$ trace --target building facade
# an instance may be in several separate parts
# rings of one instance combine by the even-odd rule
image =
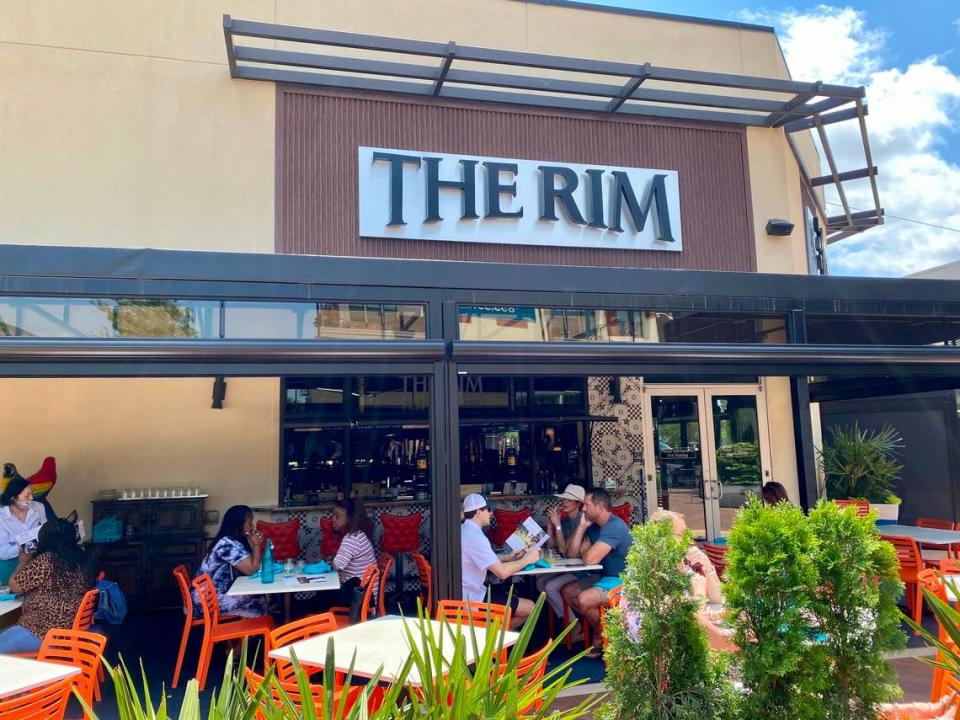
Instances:
[[[319,548],[323,517],[338,494],[366,496],[378,516],[421,514],[420,545],[434,560],[442,593],[457,592],[457,501],[468,489],[496,493],[503,509],[540,512],[554,489],[567,481],[608,485],[636,521],[659,503],[681,509],[704,537],[722,535],[744,496],[774,478],[798,501],[811,504],[819,493],[813,457],[820,424],[810,388],[821,377],[952,374],[951,318],[960,314],[956,283],[827,279],[827,242],[881,221],[882,211],[827,216],[821,188],[874,178],[865,134],[865,168],[821,167],[815,139],[824,125],[863,119],[863,90],[794,81],[771,28],[534,0],[361,1],[345,8],[252,0],[239,3],[166,2],[161,9],[98,1],[66,10],[55,3],[17,2],[4,8],[0,44],[0,150],[8,168],[0,178],[0,396],[17,420],[0,430],[0,449],[24,469],[56,455],[63,479],[51,499],[84,514],[102,489],[204,486],[214,511],[243,502],[276,519],[301,518],[303,545]]]

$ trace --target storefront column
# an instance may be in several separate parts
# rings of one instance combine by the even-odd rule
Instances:
[[[809,383],[806,375],[798,376],[790,376],[790,388],[799,492],[801,505],[805,510],[815,505],[819,498],[815,454],[810,406]],[[786,329],[788,344],[806,344],[805,313],[800,310],[793,310],[787,316]]]
[[[433,570],[434,596],[435,600],[459,598],[461,593],[460,568],[460,516],[459,433],[458,380],[455,363],[451,361],[434,362],[433,381],[433,396],[431,404],[431,439],[434,474],[431,501],[433,551],[431,559]]]

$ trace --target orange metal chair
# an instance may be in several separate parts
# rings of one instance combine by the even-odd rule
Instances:
[[[856,507],[856,513],[858,517],[866,517],[869,513],[870,509],[869,505],[869,501],[863,500],[857,500],[847,499],[845,500],[833,500],[834,503],[842,508],[850,506]]]
[[[462,601],[458,600],[441,600],[437,605],[436,620],[454,623],[460,625],[465,623],[480,627],[486,627],[494,621],[498,622],[500,628],[508,628],[511,620],[511,610],[507,606],[491,603]]]
[[[378,596],[378,614],[381,618],[387,614],[385,603],[385,595],[387,580],[389,572],[395,561],[395,557],[389,553],[381,553],[378,559],[378,569],[380,577]],[[402,590],[403,579],[397,575],[395,583],[397,590]]]
[[[186,567],[182,564],[173,568],[173,574],[181,593],[184,611],[184,625],[171,688],[177,688],[190,632],[195,627],[203,625],[203,618],[194,618],[194,606],[190,586],[190,576]],[[239,619],[235,614],[221,614],[219,618],[221,623],[226,623]]]
[[[218,593],[209,575],[204,573],[193,580],[192,584],[196,591],[203,613],[203,637],[196,677],[200,690],[204,690],[209,668],[213,647],[217,642],[261,636],[264,642],[264,664],[270,648],[269,634],[274,625],[272,618],[268,616],[252,618],[244,618],[224,623],[220,621]]]
[[[79,668],[81,672],[71,678],[71,685],[89,706],[93,706],[95,690],[99,684],[98,674],[108,639],[103,635],[83,631],[54,628],[47,632],[37,655],[37,660]]]
[[[286,682],[274,678],[271,683],[269,692],[261,697],[260,704],[255,715],[259,720],[265,717],[263,710],[265,706],[283,707],[283,700],[280,693],[281,688],[293,705],[298,715],[300,715],[304,700],[297,682]],[[344,689],[342,688],[335,689],[333,715],[337,719],[347,714],[362,696],[364,685],[354,685]],[[309,684],[310,700],[316,708],[318,717],[323,718],[324,689],[322,685]],[[248,668],[244,668],[244,672],[251,697],[255,697],[265,678]],[[383,690],[378,688],[370,696],[367,703],[367,715],[372,714],[381,707],[383,700]]]
[[[70,695],[72,684],[72,678],[64,678],[28,692],[10,697],[0,698],[0,717],[4,720],[63,720],[67,702]]]
[[[704,552],[710,560],[717,572],[718,576],[722,582],[726,565],[726,555],[729,549],[727,545],[718,544],[704,543],[702,547]]]
[[[924,568],[924,564],[920,550],[915,540],[908,537],[889,535],[880,536],[894,546],[899,564],[900,579],[906,585],[906,598],[908,609],[912,615],[914,622],[920,624],[922,616],[923,597],[918,580],[918,575]]]
[[[410,554],[416,565],[418,572],[421,589],[420,600],[428,616],[433,613],[433,597],[432,574],[432,568],[429,562],[424,555],[418,552],[411,552]]]
[[[270,632],[270,649],[274,650],[304,640],[338,630],[337,619],[333,614],[328,612],[309,616],[286,624]],[[286,660],[273,660],[268,657],[268,663],[275,663],[277,678],[284,682],[296,682],[293,664]]]
[[[360,582],[360,587],[364,589],[364,593],[360,615],[360,622],[365,622],[368,620],[373,596],[376,589],[380,575],[377,565],[371,564],[365,570]],[[350,625],[349,615],[350,611],[350,607],[337,606],[331,608],[330,611],[336,618],[338,627],[346,627]]]

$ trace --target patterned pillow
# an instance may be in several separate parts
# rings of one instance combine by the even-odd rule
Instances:
[[[320,526],[322,531],[321,546],[321,555],[326,558],[331,558],[335,556],[340,547],[343,536],[334,529],[332,518],[324,517],[319,520]]]
[[[381,543],[383,551],[391,553],[419,551],[420,541],[419,532],[422,516],[418,511],[407,515],[399,516],[387,514],[381,515],[380,520],[383,527],[383,534]]]
[[[511,511],[498,508],[493,510],[495,526],[490,532],[490,540],[496,546],[503,546],[509,537],[525,519],[531,517],[531,510],[528,508],[523,508],[517,511]]]
[[[278,561],[283,561],[289,558],[296,559],[300,553],[298,534],[300,526],[300,521],[297,517],[288,521],[279,523],[272,523],[261,520],[257,522],[257,529],[264,535],[264,544],[267,539],[272,540],[274,559]]]
[[[625,503],[620,505],[610,507],[610,512],[615,515],[619,516],[628,525],[632,525],[632,505],[629,503]]]

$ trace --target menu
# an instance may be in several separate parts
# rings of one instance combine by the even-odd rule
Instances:
[[[543,530],[536,521],[531,518],[527,518],[506,540],[506,544],[513,550],[526,552],[535,548],[539,548],[544,545],[548,538],[547,532]]]

